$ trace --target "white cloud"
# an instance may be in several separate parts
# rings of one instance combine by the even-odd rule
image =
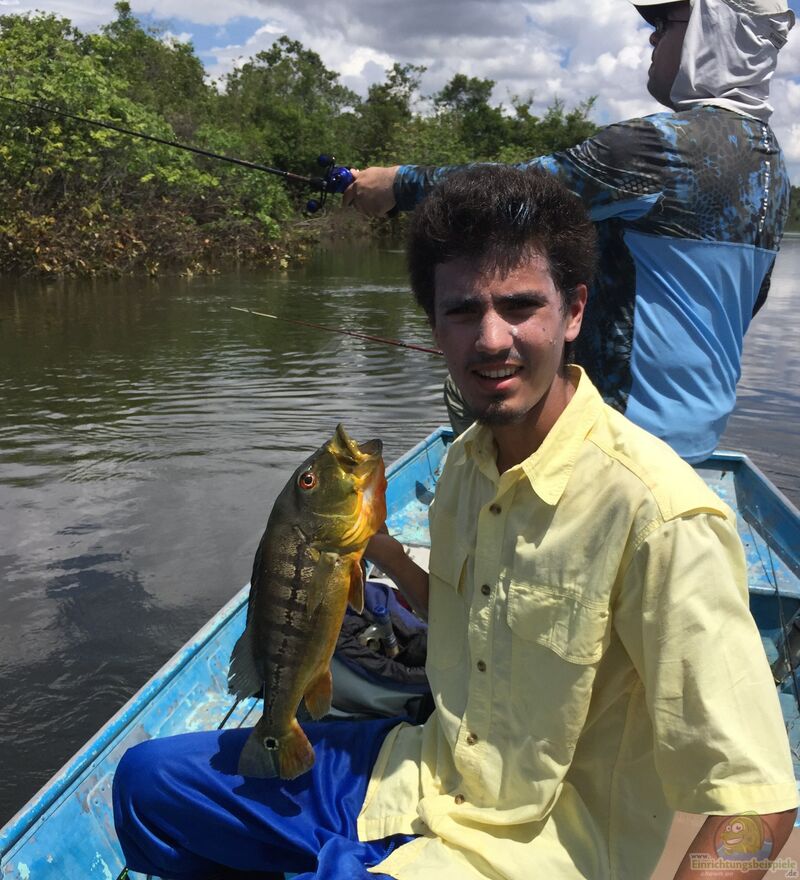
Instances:
[[[800,124],[796,123],[788,128],[788,137],[783,139],[783,144],[784,152],[788,161],[795,163],[800,163]],[[795,181],[796,184],[800,183]]]
[[[792,111],[800,111],[800,83],[788,80],[785,83],[787,104]]]
[[[260,3],[256,0],[225,0],[224,4],[216,0],[129,0],[134,14],[151,14],[160,19],[180,18],[202,25],[224,25],[233,18],[240,16],[265,17],[266,4]],[[113,2],[106,5],[110,8],[109,18],[114,17]],[[107,4],[98,2],[98,6]]]
[[[170,45],[181,43],[189,43],[192,39],[192,34],[188,32],[183,32],[179,34],[175,34],[168,30],[167,30],[162,33],[160,38],[165,44]]]

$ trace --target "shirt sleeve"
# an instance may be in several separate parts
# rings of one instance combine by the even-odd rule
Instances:
[[[584,201],[594,221],[617,217],[633,220],[645,215],[658,202],[663,188],[664,140],[659,130],[645,118],[630,120],[605,127],[592,137],[569,149],[535,158],[515,166],[522,169],[538,168],[555,176]],[[402,210],[412,210],[439,181],[449,174],[470,166],[466,165],[431,166],[417,165],[402,165],[395,178],[394,191],[397,205]]]
[[[798,804],[797,788],[781,709],[759,634],[749,610],[744,553],[731,521],[708,512],[674,518],[653,528],[635,552],[622,581],[615,613],[615,627],[642,681],[654,732],[655,763],[671,808],[689,812],[727,815],[751,811],[762,814],[792,809]]]

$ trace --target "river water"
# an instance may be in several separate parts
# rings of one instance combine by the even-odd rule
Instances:
[[[230,310],[233,305],[430,345],[426,322],[411,304],[399,250],[351,249],[317,254],[307,266],[285,272],[236,274],[207,278],[48,283],[0,281],[0,824],[4,823],[246,580],[272,501],[294,467],[342,422],[357,440],[381,436],[389,462],[446,420],[440,390],[445,368],[437,357],[257,318]],[[748,334],[739,403],[724,440],[725,447],[745,450],[795,503],[800,502],[800,354],[794,338],[796,311],[793,298],[800,275],[800,238],[787,240],[776,266],[770,299]]]

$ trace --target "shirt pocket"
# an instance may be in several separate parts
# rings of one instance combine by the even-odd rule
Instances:
[[[429,564],[429,590],[428,613],[429,635],[427,650],[427,664],[436,669],[448,669],[459,662],[465,649],[468,620],[467,601],[465,597],[465,584],[468,553],[463,545],[456,542],[442,544],[432,546]]]
[[[524,583],[515,583],[510,586],[507,613],[508,624],[514,636],[526,642],[538,644],[551,650],[561,658],[573,664],[588,665],[599,661],[609,641],[609,615],[608,606],[602,602],[586,599],[567,589]]]
[[[603,603],[584,599],[567,589],[524,583],[515,583],[510,586],[506,611],[511,641],[511,686],[514,697],[512,709],[513,723],[528,731],[537,739],[550,742],[565,767],[570,763],[574,748],[583,730],[588,713],[598,666],[610,638],[609,611]]]

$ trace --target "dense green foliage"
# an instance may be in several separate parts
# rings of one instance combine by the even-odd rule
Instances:
[[[800,187],[791,186],[791,194],[788,220],[786,226],[786,231],[800,232]]]
[[[299,173],[316,174],[316,155],[329,151],[351,166],[405,162],[517,161],[570,145],[593,133],[590,100],[569,111],[557,100],[541,119],[531,113],[531,102],[513,98],[509,109],[489,103],[494,82],[458,74],[438,94],[428,97],[429,112],[419,113],[421,66],[395,64],[363,99],[341,84],[317,54],[285,36],[229,74],[218,87],[206,81],[203,68],[191,45],[168,40],[157,28],[143,29],[124,0],[116,4],[117,18],[94,34],[83,34],[64,18],[46,14],[0,16],[0,94]],[[0,272],[82,273],[144,271],[155,273],[167,266],[203,272],[224,261],[282,260],[325,227],[326,218],[305,219],[302,210],[309,193],[273,177],[0,100]]]

